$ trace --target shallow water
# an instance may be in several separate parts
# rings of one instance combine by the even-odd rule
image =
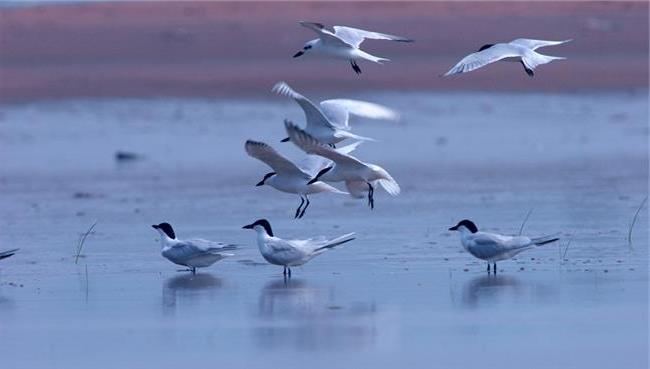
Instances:
[[[155,100],[68,101],[0,106],[0,157],[5,159],[0,170],[0,249],[21,247],[20,253],[0,263],[0,355],[6,368],[175,367],[211,363],[229,368],[284,367],[373,367],[520,368],[535,363],[535,368],[644,368],[648,366],[648,217],[643,209],[633,232],[632,249],[627,242],[629,223],[648,190],[648,91],[604,94],[559,95],[425,94],[368,94],[354,97],[385,103],[402,112],[401,123],[354,121],[356,132],[380,140],[362,145],[356,153],[361,159],[385,166],[402,185],[403,193],[395,199],[378,190],[374,212],[362,201],[340,196],[314,196],[304,220],[291,219],[299,198],[254,186],[269,169],[243,153],[246,138],[262,139],[295,159],[301,155],[290,143],[283,144],[282,118],[304,122],[298,107],[278,96],[265,100]],[[445,230],[462,218],[474,219],[482,229],[516,234],[528,210],[533,210],[523,232],[533,235],[561,232],[563,241],[523,253],[516,260],[500,262],[498,276],[487,276],[484,265],[462,251],[456,235]],[[358,233],[358,239],[295,270],[292,280],[284,282],[280,268],[264,264],[252,233],[240,227],[262,216],[269,219],[280,237]],[[174,224],[179,237],[199,237],[239,244],[237,255],[191,277],[160,257],[155,233],[148,225],[164,221]],[[77,265],[72,255],[79,235],[97,219],[97,231],[89,236]],[[113,158],[118,149],[137,153],[142,159],[119,163]]]

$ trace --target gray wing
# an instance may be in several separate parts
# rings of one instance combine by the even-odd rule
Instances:
[[[345,99],[332,99],[323,101],[320,104],[321,110],[331,123],[341,129],[350,129],[349,122],[349,115],[352,114],[361,117],[375,119],[397,120],[399,116],[395,111],[381,105],[357,100]]]
[[[321,143],[303,130],[299,128],[289,121],[285,119],[285,126],[288,134],[291,139],[291,141],[308,154],[312,154],[322,156],[337,163],[354,166],[366,167],[366,165],[357,159],[347,154],[338,151]]]
[[[247,140],[245,144],[245,149],[249,156],[253,157],[267,164],[277,173],[287,173],[301,175],[305,173],[301,169],[288,159],[279,153],[269,145],[265,143],[251,140]]]
[[[227,244],[219,242],[215,242],[202,239],[191,239],[179,244],[190,252],[198,254],[203,253],[219,253],[224,252],[236,250],[236,246],[231,244]],[[178,246],[174,246],[175,249]]]
[[[340,39],[356,48],[366,39],[388,40],[402,42],[413,42],[413,40],[393,35],[375,32],[344,26],[334,26],[334,34]]]
[[[506,44],[498,44],[478,52],[473,53],[465,57],[446,73],[445,72],[444,76],[469,72],[505,58],[512,57],[522,56],[521,53],[516,46],[510,46]]]
[[[316,33],[323,43],[335,46],[344,47],[352,47],[349,43],[342,39],[337,35],[329,30],[321,23],[309,22],[302,21],[298,23],[302,26],[312,30]]]
[[[551,41],[531,39],[519,38],[521,39],[515,39],[509,43],[517,45],[533,50],[537,50],[535,49],[542,47],[558,45],[570,42],[573,39],[569,39],[561,41]]]
[[[334,130],[335,128],[319,108],[308,99],[294,90],[285,82],[280,82],[275,84],[272,90],[279,94],[293,98],[301,107],[305,114],[307,124],[306,129],[310,131],[326,128]]]
[[[312,155],[308,154],[300,163],[299,166],[303,171],[307,173],[312,177],[316,175],[319,171],[330,165],[331,165],[332,161],[324,157],[316,155]],[[337,151],[344,154],[348,154],[355,150],[363,141],[357,141],[353,143],[342,147],[334,149]]]

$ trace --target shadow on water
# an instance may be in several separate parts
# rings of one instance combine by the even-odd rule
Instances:
[[[374,345],[376,333],[375,317],[377,310],[374,302],[345,301],[337,298],[335,287],[317,287],[298,279],[270,281],[260,290],[257,313],[259,322],[252,332],[256,342],[261,348],[268,349],[286,347],[301,351],[310,351],[356,349]]]
[[[191,304],[196,303],[205,298],[211,298],[214,294],[222,285],[221,280],[209,274],[195,274],[188,273],[186,274],[172,277],[167,279],[163,284],[162,299],[163,311],[167,314],[172,314],[176,312],[177,305],[181,300]]]
[[[465,283],[462,290],[462,303],[465,307],[472,308],[477,308],[483,305],[494,305],[502,302],[511,300],[518,303],[533,302],[546,299],[553,294],[553,289],[545,285],[541,285],[535,282],[524,283],[515,277],[506,275],[485,275],[473,278]]]

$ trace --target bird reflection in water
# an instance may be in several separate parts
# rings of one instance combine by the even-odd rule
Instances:
[[[258,304],[259,323],[253,329],[254,338],[261,348],[270,349],[287,346],[302,351],[356,349],[372,346],[375,342],[377,328],[375,322],[377,311],[374,302],[342,301],[336,295],[335,287],[314,287],[299,279],[289,279],[269,282],[261,289]]]
[[[462,304],[467,307],[476,308],[482,305],[493,305],[498,304],[504,300],[509,299],[522,303],[533,302],[547,298],[552,294],[552,290],[548,287],[532,281],[524,283],[512,276],[502,275],[483,275],[474,278],[466,282],[462,291]]]
[[[195,275],[189,274],[184,274],[172,277],[166,280],[163,286],[162,295],[163,299],[162,303],[164,312],[171,314],[175,313],[178,302],[182,300],[194,305],[204,298],[212,299],[217,289],[222,285],[221,280],[210,274],[199,273]]]

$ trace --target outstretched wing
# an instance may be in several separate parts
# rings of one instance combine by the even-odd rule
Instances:
[[[265,143],[251,140],[247,140],[245,144],[245,149],[249,156],[253,157],[265,163],[278,173],[284,173],[300,175],[304,174],[304,172],[288,159],[279,153],[269,145]]]
[[[334,26],[334,35],[356,48],[366,39],[388,40],[402,42],[413,42],[413,40],[393,35],[375,32],[344,26]]]
[[[299,167],[305,172],[312,176],[316,175],[319,171],[330,165],[332,161],[324,157],[316,155],[306,155],[305,159],[300,162]],[[356,142],[342,147],[336,148],[336,152],[337,151],[344,154],[348,154],[355,150],[363,141],[356,141]]]
[[[300,21],[299,24],[303,26],[316,32],[319,37],[323,43],[335,46],[344,47],[351,47],[352,45],[343,40],[337,35],[326,28],[323,24],[319,23],[311,22]]]
[[[521,56],[520,52],[514,48],[504,44],[498,44],[481,51],[473,53],[465,57],[446,73],[445,72],[444,76],[469,72],[505,58]]]
[[[343,153],[323,144],[301,129],[288,120],[285,120],[285,127],[290,138],[297,146],[307,153],[322,156],[335,162],[336,163],[355,166],[366,166],[361,161],[347,154]]]
[[[350,129],[349,122],[349,115],[351,114],[366,118],[375,119],[398,120],[399,116],[395,111],[381,105],[357,100],[345,99],[332,99],[323,101],[320,104],[321,110],[331,123],[341,129]]]
[[[541,40],[529,39],[519,38],[521,39],[516,39],[510,42],[510,44],[513,44],[528,48],[532,50],[536,50],[538,48],[542,47],[558,45],[570,42],[572,39],[565,40],[561,41],[551,41]]]
[[[335,128],[319,108],[308,99],[294,90],[285,82],[279,82],[273,86],[273,91],[279,94],[293,98],[301,107],[305,113],[307,125],[306,126],[306,130],[311,131],[326,128],[334,130]]]

